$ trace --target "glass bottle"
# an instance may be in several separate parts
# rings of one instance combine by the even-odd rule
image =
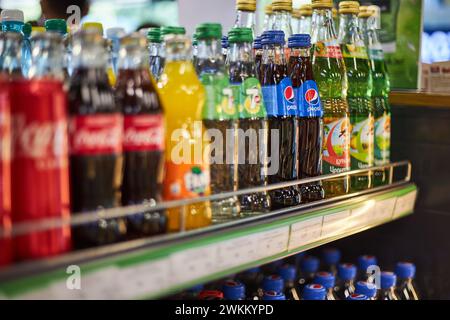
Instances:
[[[250,28],[252,31],[252,37],[255,38],[256,34],[256,0],[236,0],[236,19],[234,24],[234,28]]]

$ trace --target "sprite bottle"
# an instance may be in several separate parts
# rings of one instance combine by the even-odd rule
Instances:
[[[380,41],[379,42],[377,15],[378,10],[373,10],[369,7],[361,6],[359,15],[360,25],[369,56],[370,68],[372,73],[373,83],[372,98],[375,122],[374,127],[374,165],[379,166],[390,163],[390,147],[391,125],[391,114],[388,96],[389,96],[390,86],[389,78],[383,52]],[[373,176],[373,183],[374,187],[389,183],[390,178],[389,169],[375,170]]]
[[[341,50],[336,37],[332,15],[333,2],[329,0],[312,0],[313,11],[312,22],[312,60],[314,77],[317,83],[324,113],[323,118],[324,125],[323,146],[323,174],[329,174],[345,172],[350,170],[350,156],[349,152],[350,138],[350,126],[349,111],[347,101],[347,76]],[[349,177],[341,177],[324,181],[323,185],[326,197],[331,197],[346,194],[349,189]]]
[[[344,59],[348,78],[348,88],[347,99],[350,111],[351,130],[350,143],[351,169],[356,170],[372,167],[374,163],[374,157],[373,134],[374,128],[373,108],[371,96],[372,94],[372,79],[367,52],[358,23],[359,3],[356,1],[343,1],[339,3],[340,24],[339,33],[339,41]],[[366,189],[371,187],[372,183],[372,174],[370,172],[351,176],[351,189],[357,191]]]
[[[237,109],[223,59],[221,47],[222,28],[220,24],[210,23],[203,23],[196,28],[196,35],[198,43],[198,50],[195,68],[206,91],[206,101],[203,109],[202,116],[208,137],[212,143],[210,155],[210,185],[212,193],[237,191],[237,168],[236,131],[238,123],[238,116]],[[211,203],[213,223],[226,221],[238,217],[240,209],[237,197],[233,197],[216,201]],[[222,143],[218,143],[217,139],[221,139]],[[219,138],[215,135],[220,133]]]

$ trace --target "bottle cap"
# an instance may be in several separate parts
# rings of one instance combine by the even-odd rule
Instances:
[[[263,296],[263,300],[286,300],[285,295],[282,293],[274,291],[266,291]]]
[[[309,284],[304,287],[302,298],[304,300],[325,300],[326,295],[326,291],[325,287],[320,284]]]
[[[336,18],[338,14],[338,10],[337,9],[333,7],[332,10],[332,17],[335,18]]]
[[[369,299],[375,297],[376,293],[377,293],[377,289],[376,285],[368,282],[362,281],[360,281],[356,283],[355,288],[355,293],[360,294],[366,295]]]
[[[292,0],[273,0],[272,5],[272,9],[274,12],[279,11],[285,11],[292,12],[293,8]]]
[[[313,256],[307,256],[302,259],[300,268],[303,273],[316,273],[319,267],[319,259]]]
[[[322,251],[322,258],[326,265],[337,265],[339,262],[341,258],[341,253],[338,249],[334,248],[327,248]]]
[[[284,45],[285,43],[285,35],[283,31],[279,30],[271,30],[269,31],[265,31],[261,36],[261,42],[263,46],[266,45]]]
[[[245,299],[245,286],[240,282],[233,280],[226,280],[224,284],[222,290],[223,290],[224,298],[228,300],[241,300]]]
[[[334,275],[328,272],[319,272],[315,274],[314,282],[323,286],[327,289],[333,288],[335,284],[335,279]]]
[[[39,33],[46,32],[46,31],[45,27],[36,26],[32,26],[32,33]]]
[[[6,22],[10,21],[11,22],[24,22],[24,16],[23,11],[14,9],[4,9],[1,13],[0,17],[2,22]]]
[[[278,275],[271,275],[269,276],[268,276],[263,279],[262,288],[264,291],[268,291],[283,292],[284,286],[284,282],[282,278]]]
[[[285,281],[295,281],[297,274],[295,266],[288,264],[284,264],[278,268],[278,273],[284,280]]]
[[[414,278],[416,270],[416,268],[414,264],[409,262],[398,262],[395,268],[395,273],[399,279],[405,279]]]
[[[224,296],[222,292],[217,290],[204,290],[199,293],[199,299],[202,300],[208,300],[223,299]]]
[[[55,32],[57,32],[63,35],[65,35],[67,32],[67,24],[65,20],[63,19],[50,19],[45,21],[45,27],[46,31]]]
[[[100,34],[103,36],[103,27],[102,23],[96,22],[85,22],[84,24],[83,22],[82,29],[85,30],[95,30]]]
[[[107,38],[114,40],[120,39],[126,35],[125,29],[120,27],[112,27],[114,28],[109,28],[106,30],[106,34]]]
[[[342,1],[340,2],[339,3],[339,14],[358,14],[359,12],[359,2],[357,1]]]
[[[177,35],[185,35],[186,33],[186,31],[184,27],[174,26],[164,26],[166,27],[161,27],[161,36],[163,37],[170,34]]]
[[[365,255],[358,257],[358,267],[360,271],[362,271],[366,273],[368,268],[373,265],[377,265],[377,260],[375,256],[369,255]]]
[[[22,28],[22,31],[25,37],[29,38],[32,32],[32,25],[29,23],[25,23]]]
[[[221,39],[222,35],[222,28],[221,24],[217,23],[203,23],[199,25],[198,25],[196,29],[196,32],[197,40],[220,39]]]
[[[272,4],[267,4],[264,8],[265,14],[268,15],[272,15],[273,13]]]
[[[353,293],[348,296],[346,300],[356,300],[354,301],[359,300],[357,301],[364,300],[368,300],[368,297],[367,296],[363,294],[359,294]]]
[[[312,4],[311,5],[313,9],[316,8],[333,8],[333,1],[331,0],[312,0]]]
[[[299,19],[301,18],[301,14],[300,9],[293,9],[292,12],[292,18]]]
[[[236,3],[236,9],[242,11],[256,12],[256,0],[237,0]]]
[[[262,43],[260,35],[259,37],[256,37],[253,44],[253,48],[256,49],[262,49]]]
[[[228,48],[229,46],[228,40],[228,36],[223,36],[221,40],[222,49],[223,48]]]
[[[368,10],[368,6],[360,6],[359,8],[359,12],[358,17],[361,18],[367,18],[371,16],[371,12]]]
[[[348,263],[343,263],[338,266],[338,270],[337,274],[340,279],[346,281],[353,280],[356,276],[356,274],[357,270],[355,265]]]
[[[388,289],[396,285],[396,275],[392,272],[381,272],[380,281],[381,290],[382,289]]]
[[[231,29],[228,35],[228,39],[229,43],[244,43],[249,42],[247,43],[252,43],[253,41],[252,29],[250,28],[235,28]]]
[[[161,32],[161,28],[157,27],[156,27],[148,29],[147,38],[151,43],[161,43],[162,41]]]
[[[299,11],[301,16],[306,16],[304,17],[312,16],[312,5],[310,4],[305,4],[301,6],[300,5]]]

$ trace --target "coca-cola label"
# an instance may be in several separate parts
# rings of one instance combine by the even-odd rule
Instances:
[[[125,152],[130,151],[160,151],[164,150],[164,131],[163,114],[155,114],[153,115],[129,115],[124,117],[124,127],[123,148]]]
[[[123,124],[123,118],[121,114],[115,113],[117,114],[101,114],[77,116],[71,117],[69,125],[70,145],[70,153],[73,155],[86,155],[109,154],[116,154],[122,152]]]

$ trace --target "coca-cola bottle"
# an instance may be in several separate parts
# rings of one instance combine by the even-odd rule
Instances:
[[[146,38],[138,33],[134,33],[121,39],[121,45],[118,62],[118,77],[116,85],[116,101],[124,115],[124,137],[123,141],[124,159],[124,174],[122,186],[122,205],[133,205],[145,203],[152,205],[161,200],[161,190],[163,163],[164,137],[164,127],[161,103],[152,82],[148,64],[148,59]],[[146,236],[161,233],[166,230],[167,219],[163,212],[153,212],[143,211],[138,214],[127,217],[129,236]]]
[[[106,52],[102,35],[94,30],[80,30],[73,38],[73,60],[74,70],[70,80],[69,95],[69,103],[70,125],[69,129],[70,139],[70,162],[72,210],[75,214],[119,206],[120,202],[120,189],[122,178],[122,151],[123,119],[120,108],[115,102],[113,91],[108,81],[107,68],[108,57]],[[126,234],[126,219],[122,218],[105,220],[99,215],[98,221],[78,226],[73,229],[75,245],[79,247],[92,246],[115,242],[123,239]]]

